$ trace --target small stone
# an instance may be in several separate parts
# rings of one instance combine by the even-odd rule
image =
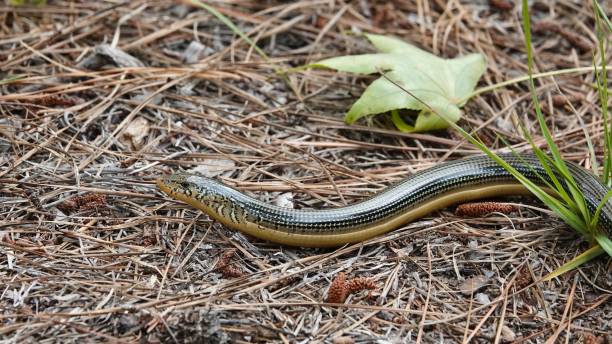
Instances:
[[[488,295],[484,293],[477,293],[475,297],[476,301],[484,305],[491,303],[490,299]]]
[[[292,209],[294,208],[293,195],[294,194],[289,192],[287,193],[283,193],[278,196],[275,201],[275,204],[280,207]]]

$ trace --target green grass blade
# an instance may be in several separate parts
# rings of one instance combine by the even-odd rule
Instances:
[[[553,182],[552,184],[536,171],[532,166],[522,159],[520,155],[513,150],[512,151],[518,159],[522,161],[530,170],[534,174],[538,176],[544,186],[550,190],[548,194],[552,193],[553,199],[559,199],[562,201],[561,205],[566,204],[563,208],[566,208],[569,212],[559,210],[555,211],[558,213],[563,212],[568,216],[572,217],[571,223],[580,224],[580,219],[571,215],[577,210],[573,205],[572,199],[570,197],[562,186],[555,174],[550,167],[553,162],[546,154],[532,143],[532,147],[534,147],[534,152],[549,177]],[[556,208],[560,208],[560,204],[549,204],[547,201],[540,199],[552,210]],[[531,140],[530,135],[527,139]]]
[[[481,150],[509,172],[533,194],[544,203],[572,228],[591,239],[585,231],[586,225],[581,219],[577,218],[573,212],[566,207],[557,199],[550,195],[540,187],[524,176],[517,170],[496,154],[490,150],[481,142],[476,139],[462,128],[443,115],[437,112],[425,102],[404,87],[388,77],[383,71],[381,75],[390,82],[400,89],[413,97],[423,104],[433,113],[448,122],[449,126],[456,130],[469,142]]]
[[[610,257],[612,257],[612,240],[605,235],[606,234],[599,233],[595,235],[595,239],[598,244],[603,248]]]
[[[612,156],[611,158],[612,150],[612,140],[610,139],[611,131],[609,127],[609,122],[608,114],[606,106],[602,106],[602,111],[604,134],[604,167],[602,179],[606,185],[611,186],[611,180],[610,175],[612,167]],[[597,88],[599,97],[602,104],[607,104],[607,100],[608,97],[607,88],[604,92],[605,87],[603,87],[603,78],[597,69],[595,73],[597,80]],[[604,100],[606,103],[603,103]]]
[[[548,128],[545,121],[537,95],[534,80],[532,76],[533,74],[533,57],[531,33],[529,14],[529,6],[527,0],[523,0],[522,12],[523,18],[523,27],[525,38],[525,43],[528,62],[528,70],[529,78],[528,83],[530,90],[532,101],[535,107],[536,117],[543,135],[547,143],[551,153],[554,159],[562,170],[567,170],[567,174],[570,174],[566,167],[560,153]]]
[[[546,155],[535,143],[527,130],[523,129],[524,135],[529,141],[534,151],[552,182],[546,183],[560,199],[554,197],[526,177],[462,128],[446,117],[438,113],[430,106],[411,92],[390,78],[383,72],[382,76],[421,103],[433,113],[446,121],[452,128],[456,130],[469,142],[474,145],[503,167],[528,189],[531,193],[544,203],[571,227],[591,242],[595,240],[599,244],[581,254],[547,276],[546,279],[550,279],[573,269],[605,252],[612,256],[612,241],[596,229],[597,219],[591,220],[592,216],[589,211],[583,194],[562,157],[558,148],[545,122],[537,96],[532,75],[533,61],[529,15],[527,0],[523,0],[523,24],[528,61],[529,85],[532,100],[534,104],[538,123],[552,155],[552,158]],[[594,215],[598,218],[605,203],[611,197],[607,195],[599,206]]]
[[[460,103],[466,101],[475,96],[484,93],[488,92],[508,86],[512,85],[529,80],[529,76],[525,75],[520,77],[500,82],[496,84],[485,86],[477,89],[469,95],[459,101]],[[592,65],[587,67],[580,67],[565,69],[556,70],[545,72],[540,73],[532,75],[532,78],[537,79],[544,77],[578,73],[578,74],[591,72],[595,69]]]
[[[548,281],[561,275],[572,270],[585,263],[599,256],[605,252],[600,245],[595,245],[589,249],[578,256],[574,258],[560,267],[543,278],[544,281]]]
[[[527,139],[531,146],[533,150],[535,155],[537,156],[546,172],[552,182],[552,184],[547,181],[544,177],[536,173],[538,176],[544,183],[546,185],[553,190],[555,190],[559,197],[566,202],[571,202],[571,199],[562,185],[555,174],[550,167],[554,163],[534,142],[532,137],[528,131],[521,125],[523,136]],[[530,167],[533,173],[535,173],[534,169]]]
[[[198,6],[204,9],[210,13],[231,29],[234,33],[238,35],[244,40],[260,54],[264,60],[269,61],[269,58],[265,52],[260,48],[241,30],[228,18],[213,7],[198,0],[191,0],[190,3],[196,6]]]
[[[591,221],[591,227],[593,228],[597,226],[598,225],[599,217],[603,208],[603,207],[612,196],[612,189],[610,190],[609,190],[605,196],[600,202],[595,212]]]
[[[609,20],[602,11],[597,1],[593,0],[593,4],[595,15],[595,26],[598,43],[598,48],[600,55],[600,62],[602,70],[600,72],[597,68],[596,62],[594,60],[595,73],[597,81],[597,88],[601,106],[603,120],[604,136],[604,162],[603,181],[607,186],[612,186],[612,129],[608,111],[608,103],[607,72],[606,57],[604,41],[606,40],[606,36],[601,26],[601,19]]]
[[[524,137],[528,140],[534,152],[553,184],[551,184],[531,168],[532,172],[536,174],[543,182],[543,184],[549,187],[553,191],[554,195],[561,199],[573,213],[581,213],[581,208],[576,203],[573,197],[568,194],[562,183],[557,176],[558,173],[561,176],[564,183],[572,183],[574,180],[571,175],[567,174],[562,170],[556,169],[556,162],[543,152],[535,143],[531,135],[522,124],[521,128]],[[572,184],[572,186],[568,186],[568,188],[573,187],[579,191],[578,185]],[[573,222],[578,223],[578,218],[576,217]],[[555,172],[551,167],[551,166],[555,168]]]
[[[27,76],[24,74],[19,74],[21,75],[16,75],[5,78],[0,80],[0,85],[12,83],[14,81],[16,81],[24,78]]]
[[[543,135],[546,141],[551,154],[555,163],[554,165],[556,169],[565,179],[564,181],[567,185],[574,203],[579,210],[581,215],[585,218],[587,224],[590,223],[590,213],[586,204],[583,193],[581,192],[563,159],[558,148],[555,143],[551,133],[546,124],[537,95],[534,80],[531,76],[533,75],[533,57],[531,33],[528,0],[522,0],[523,27],[525,38],[525,46],[528,60],[529,86],[532,99],[535,109],[536,117]]]
[[[608,17],[607,17],[606,13],[599,3],[595,0],[593,0],[593,2],[595,9],[595,13],[596,17],[599,17],[603,19],[606,24],[609,31],[612,31],[612,24]]]

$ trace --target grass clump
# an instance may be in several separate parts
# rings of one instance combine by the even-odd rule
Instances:
[[[612,195],[611,189],[601,201],[594,213],[589,209],[585,196],[562,157],[560,152],[546,123],[535,89],[533,69],[533,57],[529,11],[527,0],[522,1],[522,19],[528,62],[528,83],[539,127],[548,147],[549,154],[537,146],[528,130],[523,127],[522,131],[525,137],[530,143],[535,154],[546,171],[548,176],[541,176],[545,187],[538,185],[530,180],[487,147],[484,143],[450,120],[443,116],[452,128],[459,132],[464,138],[477,147],[512,174],[519,181],[534,195],[571,227],[583,236],[593,245],[589,249],[546,276],[543,280],[548,280],[573,269],[605,253],[612,256],[612,240],[599,230],[599,216],[603,207]],[[610,22],[597,3],[593,0],[593,5],[595,13],[598,44],[601,59],[599,69],[595,61],[594,69],[597,77],[597,87],[602,107],[602,113],[604,129],[604,155],[602,180],[606,185],[610,186],[612,182],[612,124],[607,109],[608,98],[607,77],[607,72],[604,49],[607,36],[601,27],[601,21],[606,22],[609,31],[611,29]],[[397,83],[385,76],[390,81],[405,92],[410,94],[426,106],[425,102]],[[594,172],[597,176],[597,162],[593,161]],[[592,145],[589,145],[591,156],[595,156]],[[429,107],[430,111],[435,112],[433,108]]]

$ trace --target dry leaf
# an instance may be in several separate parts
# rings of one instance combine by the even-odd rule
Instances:
[[[144,145],[146,137],[148,136],[150,128],[149,122],[143,117],[137,117],[129,123],[123,133],[123,138],[128,141],[133,148],[137,150],[141,148]]]
[[[226,159],[205,159],[192,169],[188,172],[211,178],[228,173],[231,174],[235,169],[235,165],[234,161]]]
[[[83,60],[77,65],[80,68],[85,68],[93,70],[98,70],[103,66],[111,63],[119,67],[129,68],[130,67],[144,67],[144,64],[138,59],[117,47],[114,47],[108,44],[102,44],[94,48],[93,53]]]
[[[469,278],[465,280],[460,284],[459,289],[463,294],[470,295],[474,293],[476,291],[481,288],[486,284],[488,280],[485,276],[481,275],[477,275]]]

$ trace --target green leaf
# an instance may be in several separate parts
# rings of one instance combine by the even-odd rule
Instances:
[[[443,119],[431,111],[421,110],[418,115],[414,126],[407,124],[400,115],[398,110],[391,110],[392,121],[397,128],[398,129],[403,132],[420,132],[434,130],[444,129],[448,127],[448,123]],[[441,110],[437,109],[436,114],[446,110],[446,115],[455,122],[459,119],[461,114],[459,108],[448,108],[445,110]],[[437,108],[437,105],[432,104],[433,109]]]
[[[329,68],[351,73],[368,74],[386,72],[386,77],[381,77],[368,86],[361,97],[353,105],[345,117],[345,121],[350,124],[365,116],[401,109],[415,110],[419,112],[415,125],[411,126],[405,123],[398,114],[392,117],[393,122],[401,131],[416,132],[448,128],[448,123],[434,113],[444,115],[455,123],[461,116],[460,107],[466,102],[484,71],[486,66],[485,58],[480,54],[473,54],[453,59],[443,59],[395,38],[378,35],[368,34],[367,37],[381,53],[337,57],[323,60],[308,66]],[[394,82],[413,93],[419,100],[397,87]],[[423,106],[423,102],[429,104],[435,111]]]

